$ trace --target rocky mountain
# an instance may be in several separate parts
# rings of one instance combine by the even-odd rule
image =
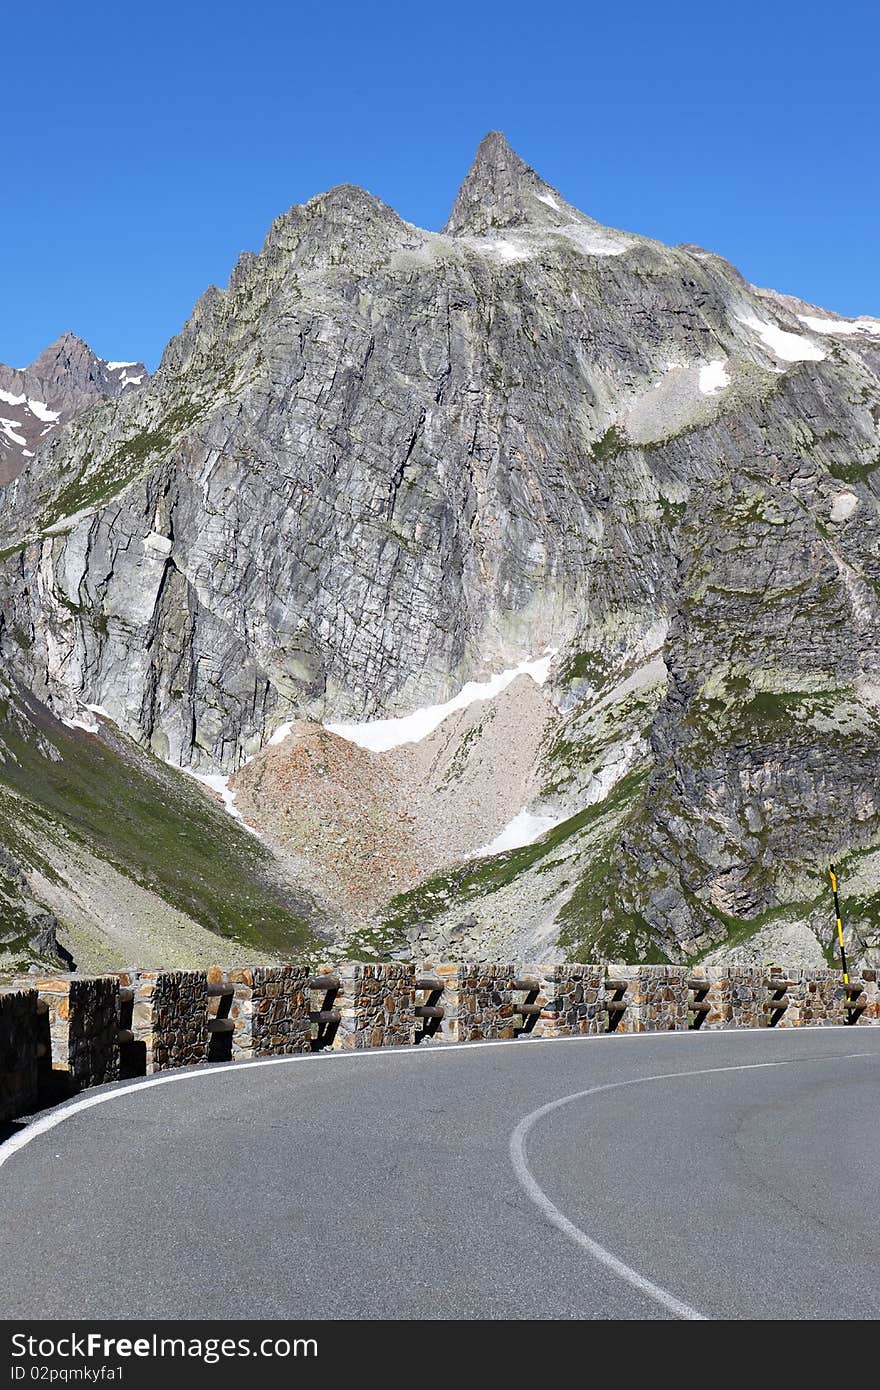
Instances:
[[[826,959],[832,922],[823,870],[832,858],[840,867],[853,955],[876,953],[880,936],[880,625],[880,320],[847,318],[751,285],[720,256],[602,227],[573,207],[493,133],[483,141],[442,233],[420,230],[363,190],[342,185],[276,220],[260,253],[242,255],[225,290],[209,288],[143,388],[93,407],[55,434],[3,494],[0,649],[11,680],[54,719],[89,723],[91,750],[123,742],[157,778],[197,772],[258,835],[310,927],[361,953],[533,957],[562,948],[577,959]],[[227,816],[234,844],[261,842]]]
[[[142,363],[105,361],[98,358],[84,342],[71,333],[66,333],[41,353],[29,367],[17,369],[0,364],[0,484],[9,483],[19,474],[46,439],[88,406],[103,398],[118,397],[142,384],[148,374]]]

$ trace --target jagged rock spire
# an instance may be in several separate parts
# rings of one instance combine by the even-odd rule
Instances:
[[[453,235],[481,235],[493,229],[522,225],[545,226],[559,225],[578,215],[565,201],[556,189],[547,183],[511,149],[503,133],[493,130],[482,139],[467,175],[459,191],[443,232]]]

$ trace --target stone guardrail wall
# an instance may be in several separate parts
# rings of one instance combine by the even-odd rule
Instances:
[[[521,966],[510,963],[374,964],[350,962],[312,966],[298,964],[173,972],[130,970],[93,978],[76,975],[25,975],[0,988],[0,1122],[8,1121],[80,1089],[127,1077],[211,1062],[320,1051],[529,1037],[558,1038],[611,1032],[628,1033],[757,1027],[880,1026],[880,982],[872,969],[846,987],[839,972],[829,969],[766,969],[560,964]]]
[[[39,997],[35,989],[0,994],[0,1123],[32,1108],[38,1095],[38,1055],[40,1034],[38,1008]]]
[[[119,983],[111,976],[93,978],[74,975],[60,975],[51,977],[29,976],[20,981],[23,986],[35,989],[46,1008],[53,1067],[67,1073],[76,1088],[92,1086],[119,1079]]]

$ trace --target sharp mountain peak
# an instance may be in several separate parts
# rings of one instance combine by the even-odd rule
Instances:
[[[526,225],[539,226],[555,226],[583,216],[514,151],[501,131],[491,131],[481,140],[467,175],[459,190],[443,232],[452,235],[480,235],[493,229]]]

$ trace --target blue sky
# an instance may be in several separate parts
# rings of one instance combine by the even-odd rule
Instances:
[[[296,4],[271,1],[79,5],[48,0],[39,6],[8,7],[3,19],[4,77],[0,92],[4,170],[0,242],[0,361],[21,366],[68,328],[110,359],[144,358],[151,368],[208,283],[225,284],[239,250],[258,248],[274,215],[340,181],[361,183],[414,223],[441,226],[479,140],[489,128],[502,128],[515,149],[570,200],[603,222],[674,242],[693,241],[728,256],[753,282],[793,293],[845,314],[880,313],[878,266],[880,103],[877,78],[878,8],[867,0],[692,3],[493,2]]]

